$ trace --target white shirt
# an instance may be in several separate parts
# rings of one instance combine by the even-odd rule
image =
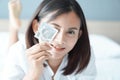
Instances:
[[[10,48],[8,55],[6,59],[4,69],[3,75],[2,77],[4,78],[0,79],[1,80],[23,80],[23,79],[25,75],[28,71],[29,63],[28,65],[27,59],[25,53],[25,43],[22,42],[22,44],[20,41],[18,42]],[[96,75],[96,71],[95,60],[92,52],[91,54],[91,58],[89,63],[87,67],[83,72],[76,75],[74,73],[69,75],[65,76],[61,73],[64,72],[60,69],[63,69],[67,64],[68,59],[67,61],[67,59],[68,55],[66,55],[62,61],[62,62],[57,71],[55,75],[54,74],[52,70],[48,64],[47,63],[47,67],[45,67],[45,68],[42,75],[41,75],[39,80],[52,80],[52,76],[54,75],[54,80],[95,80]]]

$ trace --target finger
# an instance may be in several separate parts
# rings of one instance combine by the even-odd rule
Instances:
[[[42,62],[43,63],[50,58],[47,56],[43,56],[39,58],[35,61],[40,62]]]
[[[50,43],[46,42],[41,42],[38,44],[43,45],[45,45],[50,47],[51,46]]]
[[[43,56],[47,56],[48,57],[52,55],[50,53],[46,51],[42,51],[42,52],[37,53],[33,55],[34,54],[28,55],[27,56],[31,59],[37,59]]]
[[[26,50],[26,53],[31,54],[37,53],[45,50],[49,50],[50,48],[50,47],[44,44],[37,44],[35,45],[30,48]]]
[[[33,61],[35,63],[39,64],[40,62],[40,64],[44,62],[44,61],[49,59],[49,56],[44,55],[44,56],[39,57],[36,59],[31,58],[33,57],[29,57],[28,60]]]

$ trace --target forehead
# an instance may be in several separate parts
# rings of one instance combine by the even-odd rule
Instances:
[[[63,24],[67,26],[80,26],[80,19],[76,14],[75,12],[71,11],[72,12],[64,13],[63,14],[56,16],[58,17],[53,18],[53,17],[55,13],[56,12],[53,12],[44,17],[41,21],[41,22],[45,22],[54,23]]]

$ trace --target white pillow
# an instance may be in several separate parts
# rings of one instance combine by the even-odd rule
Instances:
[[[7,54],[8,44],[9,36],[9,32],[0,32],[0,76],[2,73],[1,74],[3,67],[4,62],[3,64],[4,61],[4,57],[5,58]],[[19,39],[22,39],[24,37],[23,34],[20,33],[19,35]]]
[[[99,35],[91,34],[90,37],[90,43],[93,48],[96,59],[104,59],[108,58],[106,59],[111,58],[115,58],[120,57],[120,45],[115,42],[109,38],[105,36],[101,35]]]
[[[8,46],[9,36],[9,32],[0,32],[0,55],[4,55],[6,52]],[[20,33],[19,35],[19,39],[22,39],[24,37],[23,34]]]
[[[5,32],[0,32],[0,59],[3,58],[4,54],[6,53],[7,47],[8,46],[8,39],[9,39],[8,33]],[[0,61],[1,61],[1,60]]]
[[[7,34],[4,32],[0,32],[0,75],[2,74],[3,64],[4,59],[6,55],[7,48],[8,40],[8,34]],[[2,76],[0,76],[0,77],[1,77]]]

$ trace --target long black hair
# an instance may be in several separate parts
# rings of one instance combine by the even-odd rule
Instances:
[[[43,0],[43,1],[38,7],[35,13],[32,18],[27,30],[26,35],[26,42],[27,48],[29,48],[39,42],[38,41],[35,37],[34,39],[34,33],[32,27],[32,23],[34,19],[35,21],[35,19],[39,21],[43,18],[45,17],[52,12],[56,11],[52,16],[50,20],[52,20],[59,16],[60,15],[65,13],[69,13],[70,11],[74,11],[76,14],[80,19],[81,27],[80,25],[80,30],[82,30],[82,35],[81,35],[73,49],[67,54],[69,54],[68,57],[68,61],[67,66],[62,70],[64,70],[63,74],[66,75],[72,74],[75,70],[76,72],[76,74],[82,72],[87,66],[89,62],[91,54],[90,47],[89,39],[88,34],[86,22],[85,17],[82,10],[80,6],[76,0]]]

